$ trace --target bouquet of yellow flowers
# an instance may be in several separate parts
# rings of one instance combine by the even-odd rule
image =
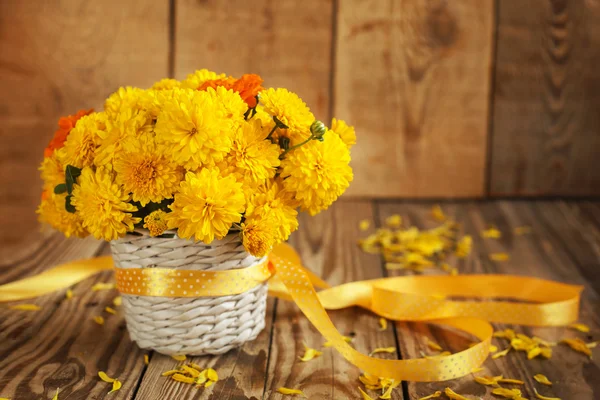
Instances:
[[[238,79],[200,69],[183,80],[163,79],[148,89],[123,87],[108,97],[102,112],[82,111],[59,120],[59,128],[45,151],[40,170],[44,183],[41,203],[37,211],[41,220],[69,236],[84,237],[88,235],[109,241],[117,239],[136,229],[146,228],[152,236],[179,237],[208,243],[239,230],[245,250],[256,256],[266,255],[274,245],[287,239],[298,226],[298,209],[314,215],[325,209],[343,193],[353,178],[350,162],[350,148],[356,141],[354,128],[334,118],[329,129],[315,118],[305,103],[295,94],[283,88],[264,88],[259,75],[247,74]]]

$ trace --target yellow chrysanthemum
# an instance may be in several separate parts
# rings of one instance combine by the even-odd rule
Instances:
[[[332,122],[331,130],[340,136],[340,137],[349,149],[355,144],[357,139],[354,127],[349,125],[345,121],[334,118],[333,117]]]
[[[278,131],[275,136],[282,134],[289,137],[293,146],[305,140],[311,135],[310,130],[311,124],[315,121],[315,117],[305,103],[294,93],[282,88],[275,89],[271,88],[261,92],[260,97],[260,101],[266,112],[275,117],[289,128],[287,132],[281,133]]]
[[[142,135],[125,142],[122,149],[116,156],[114,162],[114,169],[116,173],[116,182],[123,188],[126,193],[131,193],[133,200],[139,202],[143,206],[150,202],[159,202],[164,199],[172,197],[182,178],[182,170],[165,155],[163,146],[157,145],[150,135]]]
[[[94,164],[99,167],[103,167],[112,170],[113,168],[113,162],[116,156],[121,153],[124,143],[135,138],[139,135],[147,132],[147,118],[145,114],[128,109],[123,111],[112,118],[108,119],[105,131],[99,133],[101,141],[96,153]]]
[[[168,90],[181,87],[181,82],[175,79],[169,78],[165,78],[155,83],[154,83],[151,89],[156,90]]]
[[[148,91],[139,88],[129,87],[121,87],[115,92],[109,96],[104,105],[105,113],[111,118],[112,118],[126,110],[133,112],[134,114],[140,112],[145,113],[151,106],[152,98],[148,95]]]
[[[256,112],[252,119],[252,120],[256,120],[260,121],[263,128],[264,129],[268,132],[270,132],[273,127],[274,127],[275,123],[271,115],[265,111],[264,107],[260,105],[257,105],[255,109]]]
[[[65,182],[65,167],[62,163],[60,158],[64,159],[64,148],[60,148],[52,153],[52,155],[44,158],[39,168],[44,185],[44,190],[53,191],[56,185],[60,184]]]
[[[350,159],[349,150],[339,136],[329,130],[324,136],[324,142],[313,140],[305,145],[292,151],[287,154],[281,164],[283,183],[285,189],[293,193],[303,209],[314,215],[327,208],[346,190],[353,178],[352,170],[349,165]]]
[[[137,211],[136,207],[129,203],[131,196],[115,183],[111,172],[103,168],[98,168],[95,173],[91,168],[84,168],[73,190],[73,197],[71,202],[83,222],[83,226],[97,239],[114,240],[133,230],[136,223],[140,222],[140,218],[133,217],[131,213]]]
[[[47,191],[41,202],[36,212],[38,213],[40,222],[49,224],[49,225],[63,233],[66,237],[75,236],[81,238],[88,236],[89,234],[83,226],[82,221],[77,214],[66,211],[65,206],[65,202],[66,194],[59,195],[55,194],[51,191]]]
[[[144,223],[143,227],[149,230],[151,236],[158,236],[168,229],[167,220],[166,222],[167,213],[162,210],[156,210],[147,215],[144,219]]]
[[[225,115],[220,105],[208,91],[207,91],[175,90],[173,98],[164,104],[163,110],[159,113],[155,128],[157,142],[165,144],[169,153],[178,164],[185,166],[192,171],[203,165],[212,165],[221,161],[231,148],[232,142],[232,120]]]
[[[275,237],[277,243],[287,240],[291,233],[298,228],[297,212],[296,208],[297,204],[293,198],[293,193],[283,190],[282,184],[278,181],[274,181],[268,186],[260,186],[249,199],[246,216],[258,215],[263,217],[267,216],[271,216],[278,228]]]
[[[276,228],[276,222],[269,214],[262,216],[254,215],[245,219],[245,220],[241,225],[241,232],[242,242],[246,250],[251,254],[257,257],[262,257],[268,254],[275,244]]]
[[[214,72],[210,71],[206,69],[202,69],[188,75],[186,79],[181,82],[181,88],[188,88],[196,90],[205,82],[211,80],[221,79],[226,77],[226,74],[218,74]]]
[[[228,90],[224,87],[219,86],[216,89],[207,87],[206,92],[210,95],[221,110],[230,121],[231,129],[235,129],[245,121],[244,113],[248,110],[248,106],[243,100],[238,93],[232,90]]]
[[[211,243],[215,238],[220,239],[227,234],[233,223],[238,223],[241,219],[241,214],[244,210],[245,200],[241,185],[233,176],[221,177],[218,170],[204,168],[198,173],[187,172],[185,180],[181,182],[179,190],[175,195],[173,204],[169,206],[172,211],[166,218],[170,229],[178,228],[178,236],[185,238],[193,237],[205,243]]]
[[[62,165],[72,165],[78,168],[92,166],[98,144],[99,145],[106,128],[106,115],[102,112],[87,115],[78,120],[75,126],[70,132],[65,142],[64,151],[59,154]]]
[[[242,180],[245,186],[254,187],[265,182],[268,179],[274,177],[276,170],[280,163],[279,157],[280,151],[280,147],[270,141],[265,139],[268,133],[263,130],[260,121],[252,121],[244,122],[234,135],[232,148],[219,167],[224,171],[238,173]]]

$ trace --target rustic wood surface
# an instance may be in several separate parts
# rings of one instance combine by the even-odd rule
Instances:
[[[257,0],[250,2],[239,0],[225,2],[186,0],[176,0],[175,5],[175,44],[174,55],[175,77],[181,79],[194,70],[204,68],[237,76],[246,73],[260,74],[266,80],[265,85],[272,87],[284,87],[296,92],[309,106],[317,118],[328,120],[330,112],[330,92],[333,0],[305,0],[300,4],[294,1],[279,1]]]
[[[600,117],[598,113],[600,101],[600,77],[595,66],[600,62],[600,5],[597,1],[575,0],[571,1],[519,0],[503,0],[498,2],[497,52],[494,81],[490,192],[494,195],[581,195],[600,194],[600,172],[593,166],[600,147]]]
[[[0,182],[0,225],[12,228],[0,230],[0,258],[17,259],[30,253],[29,244],[49,240],[48,234],[38,232],[34,211],[39,203],[40,184],[38,167],[43,149],[53,135],[59,117],[86,108],[101,109],[104,98],[122,85],[146,87],[162,77],[182,78],[197,68],[208,68],[234,75],[250,72],[262,74],[268,86],[285,87],[298,92],[319,119],[329,122],[332,115],[356,125],[359,139],[352,156],[357,177],[345,197],[467,197],[556,195],[583,196],[600,194],[600,175],[594,165],[599,148],[600,75],[595,67],[600,62],[600,6],[596,0],[481,0],[454,2],[439,0],[337,0],[279,1],[255,0],[251,4],[241,1],[151,0],[87,2],[82,0],[2,1],[0,5]]]
[[[0,3],[0,120],[0,224],[11,229],[0,229],[0,259],[17,258],[27,255],[31,243],[39,243],[49,238],[38,233],[35,210],[39,203],[41,190],[38,167],[43,157],[43,150],[53,136],[60,116],[74,114],[81,109],[101,109],[105,98],[119,87],[125,85],[146,87],[168,74],[167,64],[168,42],[168,2],[128,1],[110,0],[99,2],[90,2],[85,0],[43,1],[6,0]]]
[[[456,2],[419,0],[411,1],[389,0],[362,1],[340,1],[337,24],[333,115],[352,122],[361,135],[353,155],[355,181],[348,190],[348,195],[370,195],[374,193],[381,197],[471,197],[484,195],[484,179],[488,117],[489,79],[493,42],[493,0],[473,0]]]
[[[194,363],[217,369],[221,380],[210,388],[200,390],[159,376],[179,363],[169,357],[140,350],[129,338],[121,314],[111,315],[102,310],[118,295],[114,290],[92,291],[94,283],[111,281],[110,273],[102,273],[73,287],[74,297],[66,300],[64,290],[29,302],[41,306],[38,312],[9,310],[8,304],[0,305],[0,396],[15,400],[51,399],[57,387],[61,390],[60,400],[117,399],[285,399],[275,391],[280,386],[302,389],[311,399],[358,399],[358,371],[331,348],[322,348],[323,339],[296,307],[285,301],[269,300],[267,326],[255,341],[219,357],[194,357]],[[463,273],[503,273],[536,276],[585,286],[580,320],[592,328],[591,334],[585,334],[564,328],[544,328],[514,327],[516,331],[554,341],[566,337],[579,337],[587,341],[600,340],[600,202],[524,201],[460,202],[442,203],[443,210],[461,224],[461,233],[473,235],[473,253],[465,260],[448,260]],[[300,253],[305,264],[331,284],[398,274],[385,269],[379,256],[362,252],[356,245],[356,240],[373,232],[389,215],[400,214],[406,224],[426,228],[438,225],[430,216],[431,202],[366,201],[341,201],[315,218],[302,217],[300,230],[292,235],[292,243]],[[484,373],[525,380],[524,397],[533,398],[532,389],[564,399],[593,400],[600,396],[598,348],[592,361],[563,345],[558,345],[551,360],[527,360],[524,353],[514,352],[503,358],[486,361]],[[384,354],[386,358],[416,358],[428,352],[424,338],[429,337],[452,352],[466,348],[473,339],[441,327],[414,323],[391,324],[386,331],[379,331],[378,317],[362,310],[354,308],[329,313],[341,333],[354,337],[353,346],[367,353],[377,347],[397,346],[397,354]],[[58,234],[47,234],[44,239],[30,244],[26,256],[0,263],[0,284],[41,272],[47,267],[70,260],[108,253],[108,245],[92,240],[65,240]],[[449,387],[471,399],[492,398],[490,391],[468,377],[441,383],[404,383],[393,394],[392,399],[415,399]],[[108,396],[110,385],[97,379],[97,372],[102,370],[124,382],[121,390]],[[323,350],[322,356],[306,363],[297,360],[304,352],[303,342],[311,347]],[[479,233],[491,225],[503,232],[501,239],[483,239]],[[541,387],[531,377],[542,372],[556,384],[551,388]],[[510,256],[510,261],[494,262],[487,257],[494,252],[507,252]],[[519,226],[531,226],[532,233],[517,237],[512,230]],[[358,230],[360,220],[372,221],[368,232]],[[91,319],[96,315],[104,315],[106,322],[101,327]],[[503,349],[507,342],[494,338],[494,344]],[[151,358],[148,367],[144,363],[144,353]],[[497,324],[499,330],[510,326]],[[424,273],[441,273],[434,269]]]

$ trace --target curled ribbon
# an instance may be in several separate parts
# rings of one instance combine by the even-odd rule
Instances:
[[[123,293],[135,295],[189,297],[238,294],[269,280],[269,294],[282,299],[294,301],[304,314],[326,339],[351,363],[369,374],[398,380],[427,381],[442,381],[464,376],[484,362],[488,355],[493,329],[490,322],[542,326],[559,326],[569,324],[577,320],[582,287],[527,277],[500,275],[419,276],[396,277],[354,282],[332,287],[302,266],[298,255],[290,246],[283,244],[275,248],[267,260],[252,267],[239,270],[217,271],[187,271],[155,268],[149,269],[116,269],[117,288]],[[480,342],[471,348],[448,356],[403,360],[390,360],[374,358],[361,353],[347,343],[328,317],[326,310],[335,310],[357,305],[393,321],[419,321],[441,324],[466,332],[478,338]],[[102,271],[114,268],[110,256],[63,264],[32,277],[0,286],[0,302],[19,300],[35,297],[68,287]],[[520,302],[493,299],[509,297]],[[456,297],[478,300],[474,301],[455,300]],[[314,286],[325,289],[316,293]]]

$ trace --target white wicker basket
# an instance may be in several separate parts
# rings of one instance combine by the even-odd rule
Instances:
[[[188,355],[221,354],[256,338],[265,325],[265,317],[267,293],[266,282],[242,294],[217,297],[161,297],[122,295],[124,315],[131,338],[140,348],[153,350],[167,355],[184,354]],[[213,241],[210,245],[178,238],[151,238],[147,231],[139,230],[137,235],[128,235],[124,238],[111,242],[111,249],[115,265],[119,268],[170,268],[182,270],[224,270],[246,268],[264,261],[246,252],[237,234],[231,234],[220,240]]]

